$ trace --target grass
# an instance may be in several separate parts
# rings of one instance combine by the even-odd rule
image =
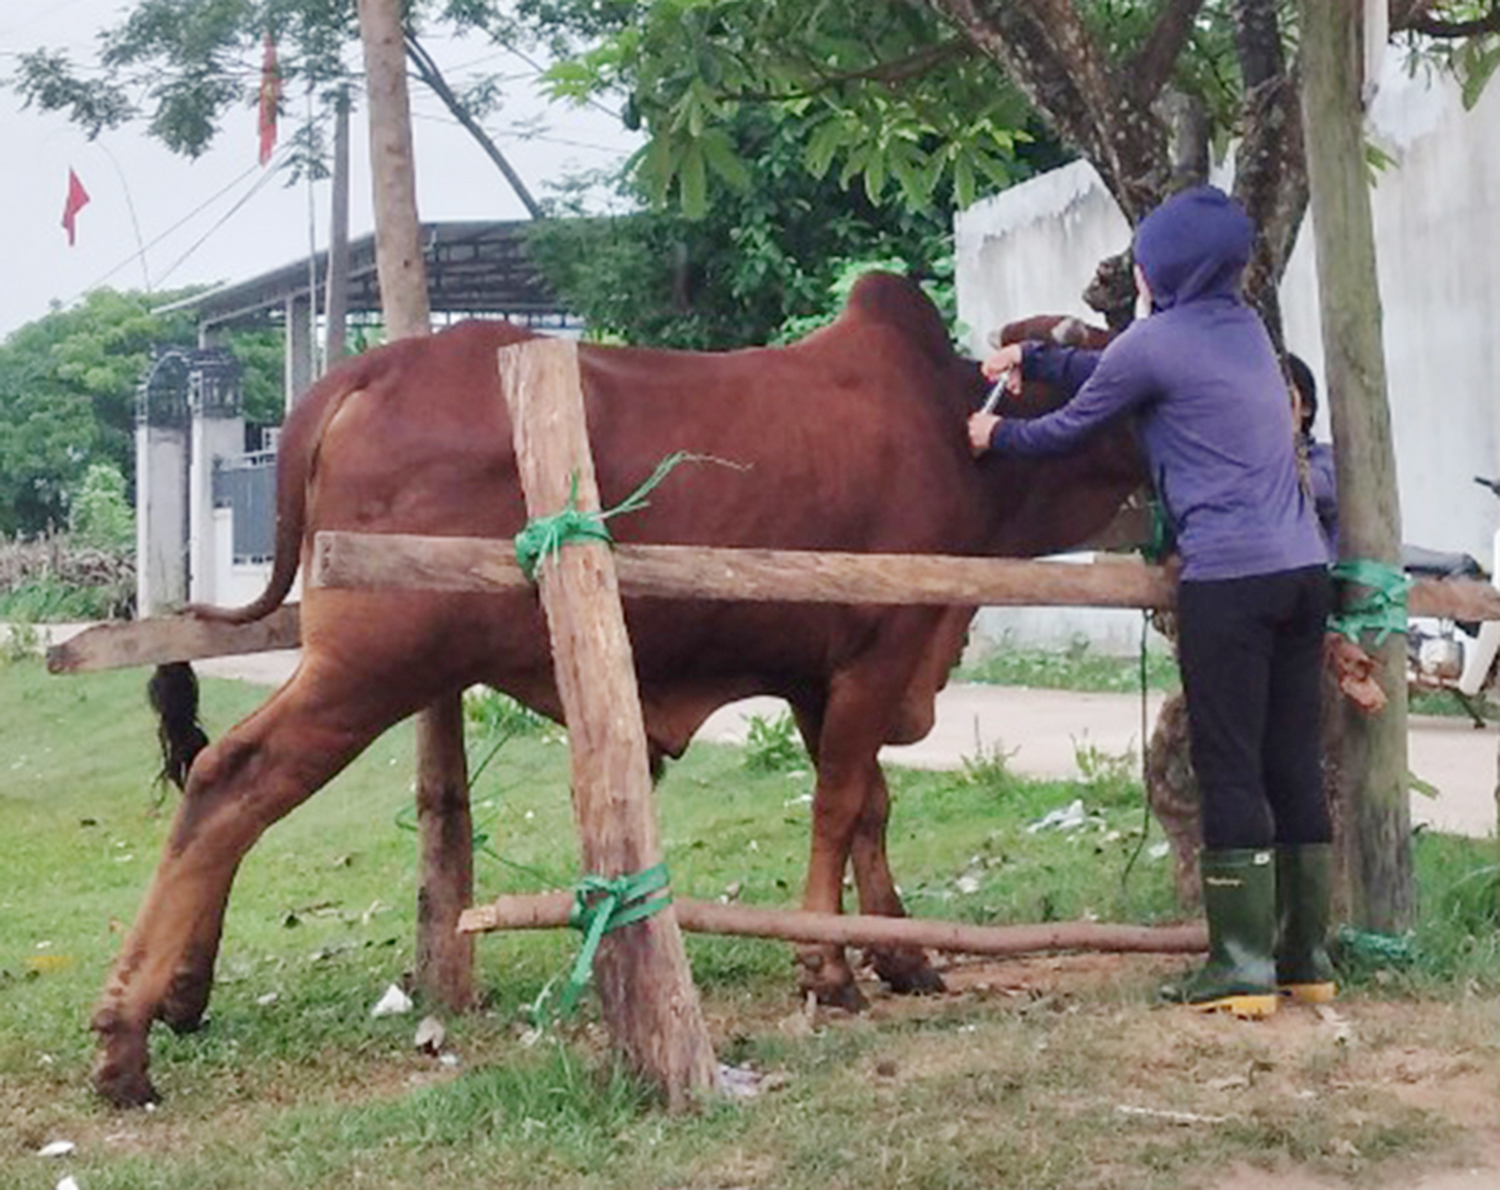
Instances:
[[[89,1096],[87,1014],[166,833],[170,809],[151,787],[153,734],[138,672],[49,679],[35,660],[0,665],[0,1185],[50,1188],[67,1171],[87,1190],[489,1186],[592,1188],[1010,1187],[1127,1190],[1206,1186],[1231,1162],[1365,1180],[1470,1156],[1462,1106],[1442,1098],[1448,1089],[1492,1113],[1500,1063],[1491,853],[1484,844],[1424,834],[1415,849],[1425,915],[1412,967],[1370,969],[1341,1008],[1360,1041],[1349,1046],[1309,1013],[1282,1013],[1266,1028],[1181,1019],[1150,1002],[1166,960],[1063,959],[950,966],[951,995],[919,1002],[879,996],[864,1017],[825,1016],[810,1030],[794,991],[789,947],[750,940],[689,938],[694,973],[721,1059],[775,1075],[779,1088],[672,1117],[609,1062],[592,1006],[554,1038],[528,1045],[519,1011],[576,952],[575,937],[543,933],[485,937],[478,947],[486,1010],[449,1023],[453,1069],[411,1048],[415,1017],[371,1020],[369,1005],[412,964],[415,839],[402,825],[414,770],[409,726],[388,733],[329,788],[270,831],[243,865],[232,902],[209,1029],[194,1037],[153,1036],[153,1072],[168,1101],[155,1113],[113,1113]],[[989,754],[950,774],[892,770],[891,860],[913,913],[987,922],[1105,917],[1149,921],[1174,915],[1167,864],[1142,857],[1121,882],[1143,827],[1133,766],[1097,755],[1080,783],[1025,782]],[[663,842],[676,887],[687,895],[794,904],[805,865],[812,776],[785,753],[786,730],[768,724],[765,743],[779,763],[753,771],[743,750],[695,745],[659,786]],[[476,820],[491,852],[478,862],[479,897],[534,889],[575,872],[566,751],[555,735],[498,705],[469,708],[475,758],[505,737],[474,788]],[[214,736],[260,701],[263,691],[205,680],[205,717]],[[1027,830],[1039,817],[1080,797],[1094,820],[1070,832]],[[1120,1107],[1221,1117],[1218,1123],[1175,1128]],[[62,1136],[80,1147],[65,1163],[36,1157],[39,1146]]]
[[[1019,646],[1008,632],[1002,640],[965,662],[953,673],[954,681],[1110,693],[1136,693],[1142,686],[1142,666],[1147,689],[1170,692],[1181,688],[1174,657],[1156,639],[1147,650],[1144,660],[1138,655],[1124,658],[1095,651],[1086,637],[1078,636],[1063,650]]]

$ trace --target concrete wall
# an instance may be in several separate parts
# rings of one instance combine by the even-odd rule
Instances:
[[[1493,532],[1500,523],[1500,501],[1472,482],[1473,475],[1500,475],[1500,332],[1500,238],[1492,230],[1500,224],[1500,86],[1490,86],[1473,112],[1464,112],[1455,86],[1448,79],[1405,75],[1399,53],[1391,53],[1370,118],[1370,136],[1394,161],[1377,176],[1372,194],[1384,317],[1384,334],[1404,540],[1437,549],[1468,551],[1488,564]],[[1037,313],[1091,314],[1080,297],[1101,258],[1127,247],[1130,229],[1090,165],[1078,162],[977,204],[956,219],[958,307],[971,352],[981,354],[990,331],[1013,319]],[[1137,638],[1139,619],[1132,613],[986,609],[977,630],[991,639],[1009,630],[1020,640],[1057,642],[1081,633],[1112,649]],[[1281,289],[1287,343],[1323,377],[1323,359],[1311,221],[1306,223]],[[1318,435],[1328,436],[1325,401]]]
[[[269,563],[236,563],[234,559],[233,536],[233,514],[230,508],[214,508],[213,513],[214,555],[213,602],[222,606],[239,606],[251,602],[262,593],[270,577],[271,567]],[[300,600],[302,578],[300,571],[287,598],[288,603]]]

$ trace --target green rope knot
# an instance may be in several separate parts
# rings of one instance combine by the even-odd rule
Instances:
[[[559,513],[531,519],[513,541],[517,560],[527,580],[535,582],[537,569],[545,558],[559,554],[564,544],[580,541],[595,541],[612,544],[612,536],[604,523],[605,515],[596,511],[583,511],[577,507],[578,475],[574,473],[567,504]]]
[[[591,975],[594,956],[605,933],[649,918],[670,904],[669,876],[665,863],[659,863],[641,872],[609,878],[596,875],[585,876],[574,888],[574,901],[568,924],[584,932],[584,940],[567,982],[558,999],[558,1015],[569,1016]]]
[[[1373,559],[1347,559],[1332,567],[1332,576],[1336,582],[1364,587],[1366,592],[1348,600],[1347,606],[1329,616],[1329,627],[1357,645],[1363,632],[1373,632],[1376,646],[1383,644],[1391,633],[1406,633],[1408,616],[1406,596],[1411,582],[1400,569]]]
[[[646,497],[682,462],[716,462],[730,466],[739,465],[685,451],[679,451],[664,457],[650,477],[615,507],[604,511],[585,511],[578,508],[578,474],[573,473],[568,501],[561,512],[531,519],[514,540],[517,562],[528,579],[535,583],[537,570],[543,560],[558,555],[563,545],[573,542],[596,541],[612,546],[613,540],[605,522],[614,516],[643,509],[650,504]]]

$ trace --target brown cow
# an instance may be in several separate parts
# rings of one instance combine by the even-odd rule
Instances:
[[[837,322],[786,348],[710,354],[586,346],[579,351],[588,420],[604,505],[620,502],[668,453],[683,450],[741,464],[680,466],[643,511],[610,522],[620,540],[724,546],[1028,556],[1069,547],[1106,523],[1141,473],[1133,441],[1122,431],[1062,461],[971,460],[964,423],[986,388],[975,364],[954,354],[938,312],[909,280],[875,273],[858,282]],[[155,1097],[146,1073],[148,1027],[159,1017],[179,1031],[195,1028],[206,1006],[229,888],[239,861],[267,827],[320,788],[386,728],[453,689],[484,682],[555,718],[561,715],[539,602],[531,591],[497,595],[308,589],[302,605],[302,663],[265,705],[196,757],[160,865],[92,1019],[101,1042],[93,1082],[110,1101],[134,1105]],[[817,768],[805,908],[837,912],[843,875],[851,860],[862,911],[899,916],[904,911],[884,856],[888,796],[876,755],[881,744],[917,741],[932,727],[935,695],[957,657],[973,608],[814,606],[633,600],[626,607],[652,757],[679,755],[714,708],[752,694],[786,698]],[[244,621],[265,615],[282,601],[317,529],[512,538],[525,522],[506,407],[497,382],[496,350],[528,333],[489,321],[383,347],[333,369],[294,409],[279,441],[277,558],[267,592],[245,610],[207,614]],[[826,1002],[854,1004],[859,996],[841,949],[806,948],[801,981]],[[900,991],[941,987],[920,951],[875,954],[878,973]]]

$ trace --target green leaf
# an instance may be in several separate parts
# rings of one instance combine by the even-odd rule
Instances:
[[[741,192],[751,186],[751,174],[745,163],[737,154],[726,132],[721,129],[712,129],[698,142],[705,160],[712,171],[734,189]]]
[[[701,141],[691,141],[687,146],[678,166],[678,178],[684,214],[690,219],[701,219],[707,211],[707,169]]]

